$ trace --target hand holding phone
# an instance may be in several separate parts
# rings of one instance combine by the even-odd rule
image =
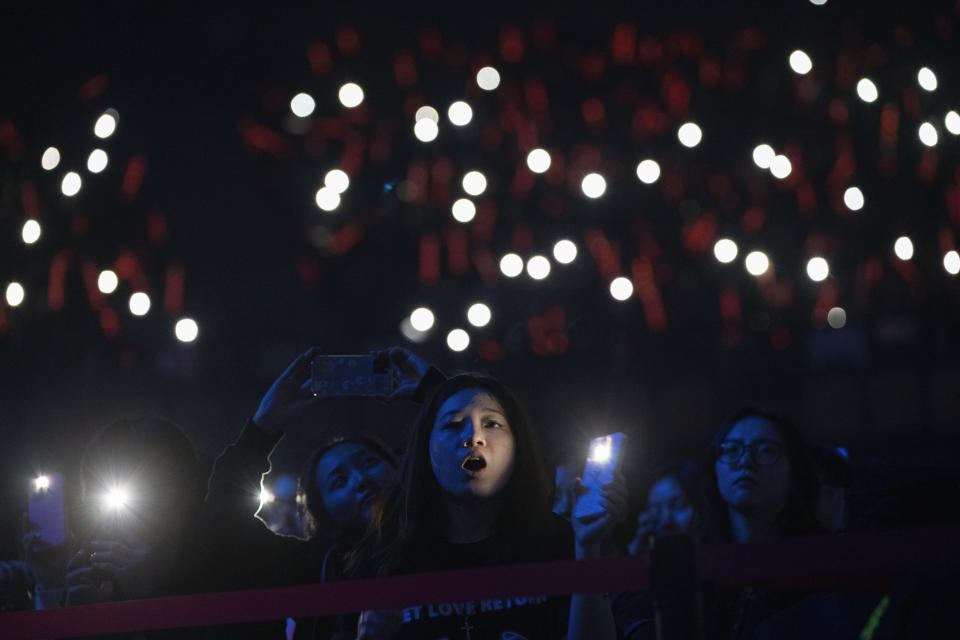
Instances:
[[[369,396],[388,397],[394,392],[394,377],[393,364],[387,353],[363,355],[319,355],[314,357],[312,365],[311,386],[314,395],[319,397],[340,396]]]
[[[28,497],[28,517],[32,534],[35,540],[50,548],[61,545],[66,541],[67,534],[63,479],[62,473],[51,473],[39,476],[31,482]]]
[[[573,518],[586,518],[602,514],[605,510],[601,503],[602,498],[601,491],[603,486],[613,482],[620,466],[623,447],[626,440],[626,435],[619,432],[595,438],[591,441],[589,452],[584,471],[582,485],[588,491],[579,497],[573,509]]]

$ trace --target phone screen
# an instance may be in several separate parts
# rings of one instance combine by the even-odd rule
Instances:
[[[393,390],[393,372],[389,358],[371,355],[318,356],[313,360],[311,385],[315,396],[388,396]]]
[[[601,487],[613,481],[615,472],[619,468],[623,446],[626,440],[626,435],[618,432],[594,438],[591,442],[582,480],[583,486],[587,488],[588,492],[578,498],[573,510],[573,516],[580,518],[601,514],[604,510],[601,504]]]
[[[57,546],[64,543],[66,536],[66,523],[63,478],[61,473],[51,473],[35,478],[31,483],[28,499],[28,518],[37,528],[38,539],[51,546]]]

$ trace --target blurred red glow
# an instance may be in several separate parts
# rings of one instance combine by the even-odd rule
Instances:
[[[419,261],[419,280],[423,286],[434,286],[439,282],[440,276],[440,242],[436,235],[432,234],[424,234],[421,238],[420,242]]]
[[[329,49],[325,43],[317,41],[310,43],[307,47],[307,56],[312,72],[316,75],[321,76],[326,74],[333,68],[333,63]]]
[[[104,94],[108,86],[108,79],[106,75],[101,73],[93,77],[82,85],[79,90],[78,95],[79,100],[83,102],[92,100]]]

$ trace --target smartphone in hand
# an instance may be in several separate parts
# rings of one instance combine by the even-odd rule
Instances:
[[[604,509],[601,505],[601,488],[614,480],[614,474],[619,468],[623,449],[626,439],[626,435],[618,432],[594,438],[591,442],[582,480],[583,485],[589,491],[579,497],[573,509],[573,517],[582,518],[603,514]]]
[[[389,396],[394,390],[394,374],[390,358],[385,355],[358,355],[318,356],[313,359],[311,382],[313,393],[317,396]]]
[[[49,546],[59,546],[65,542],[67,533],[63,476],[59,473],[51,473],[39,476],[31,482],[28,498],[28,517],[31,523],[36,526],[37,539]]]

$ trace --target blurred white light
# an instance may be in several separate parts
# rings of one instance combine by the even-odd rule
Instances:
[[[562,239],[555,244],[553,248],[553,254],[556,261],[561,264],[570,264],[576,259],[578,252],[576,244],[567,239]]]
[[[943,261],[943,265],[945,269],[949,274],[954,275],[960,274],[960,254],[955,250],[951,250],[944,255]]]
[[[456,101],[449,106],[447,114],[450,122],[456,126],[464,126],[470,123],[473,117],[473,111],[469,104],[463,101]]]
[[[429,309],[425,307],[418,307],[412,311],[409,318],[411,325],[416,331],[423,332],[429,331],[434,326],[435,320],[434,313]]]
[[[852,186],[845,190],[843,198],[846,206],[852,211],[858,211],[862,209],[865,204],[865,199],[861,190],[857,186]]]
[[[341,197],[337,191],[327,186],[323,186],[317,191],[315,199],[318,207],[323,210],[329,212],[335,210],[339,205],[341,201]]]
[[[488,91],[496,90],[500,83],[500,74],[494,67],[487,66],[480,69],[477,74],[476,79],[478,86],[482,89]]]
[[[105,294],[111,294],[117,289],[119,282],[117,274],[111,270],[104,270],[99,274],[98,281],[98,289]]]
[[[95,149],[88,155],[87,166],[88,170],[92,173],[100,173],[107,167],[108,161],[107,153],[101,149]]]
[[[828,311],[827,320],[829,326],[835,329],[839,329],[844,327],[847,319],[845,310],[840,307],[833,307]]]
[[[809,56],[802,50],[794,50],[789,57],[789,63],[792,70],[798,74],[803,75],[809,73],[812,69],[812,62]]]
[[[928,122],[924,122],[919,128],[918,134],[920,139],[923,144],[929,147],[932,147],[936,145],[938,141],[938,134],[934,125]]]
[[[813,257],[808,262],[806,268],[807,273],[811,280],[818,282],[825,280],[829,275],[829,266],[826,260],[821,257]]]
[[[338,93],[338,97],[342,105],[348,108],[352,108],[361,104],[364,98],[364,93],[361,87],[355,83],[350,82],[341,86]]]
[[[549,168],[551,164],[551,159],[550,155],[546,150],[539,148],[530,151],[526,160],[528,168],[535,173],[541,174],[546,172]]]
[[[588,197],[594,199],[601,197],[606,192],[606,182],[604,177],[598,173],[589,173],[582,179],[581,186],[582,192]]]
[[[309,94],[303,93],[298,93],[290,100],[290,109],[295,116],[303,118],[310,116],[314,112],[316,104],[314,99]]]
[[[501,272],[507,277],[513,278],[518,276],[522,273],[524,266],[523,259],[518,255],[514,253],[508,253],[501,258],[499,265]]]
[[[490,323],[492,316],[490,308],[486,305],[482,303],[475,303],[469,307],[467,314],[467,318],[471,325],[478,327],[483,327]]]
[[[879,96],[877,87],[869,78],[862,78],[858,83],[856,87],[857,94],[863,102],[871,103],[875,102]]]
[[[270,490],[265,487],[261,487],[259,498],[259,503],[261,506],[267,504],[273,503],[275,500],[275,496]]]
[[[792,165],[789,159],[785,155],[779,154],[774,157],[770,165],[771,174],[778,179],[783,179],[789,176],[792,171]]]
[[[433,120],[429,118],[422,118],[417,120],[414,126],[414,134],[417,139],[423,142],[431,142],[437,138],[439,131],[438,124]]]
[[[936,91],[938,84],[936,76],[932,70],[927,67],[923,67],[918,71],[917,79],[920,87],[929,92]]]
[[[175,325],[175,335],[178,340],[185,343],[193,342],[197,339],[199,332],[199,328],[196,322],[190,318],[181,318]]]
[[[42,491],[50,488],[50,478],[45,475],[40,475],[34,479],[33,483],[36,491]]]
[[[64,195],[71,197],[75,195],[80,191],[82,184],[81,176],[75,172],[71,171],[66,173],[61,184],[61,190]]]
[[[476,212],[476,208],[473,202],[466,198],[461,198],[454,202],[452,206],[452,214],[454,219],[462,223],[467,223],[474,219]]]
[[[639,180],[646,184],[653,184],[658,180],[661,174],[661,170],[658,163],[651,159],[645,159],[639,163],[636,169],[636,173]]]
[[[730,263],[734,261],[738,254],[738,248],[736,244],[732,239],[724,238],[717,241],[714,246],[714,254],[717,260],[722,263]]]
[[[328,171],[324,178],[324,186],[332,190],[338,194],[344,193],[348,188],[350,183],[349,176],[343,171],[339,169],[335,169]]]
[[[901,236],[895,241],[894,250],[895,255],[900,259],[904,261],[910,260],[914,254],[914,247],[912,242],[908,236]]]
[[[688,148],[692,148],[698,145],[702,139],[702,131],[698,125],[692,122],[689,122],[682,125],[678,130],[678,137],[681,143]]]
[[[469,194],[475,196],[479,196],[486,190],[487,184],[486,176],[479,171],[470,171],[463,176],[462,183],[463,189]]]
[[[469,346],[470,340],[469,334],[462,329],[457,328],[452,330],[448,333],[446,341],[449,348],[453,351],[458,352],[462,352]]]
[[[762,169],[770,169],[774,159],[777,155],[774,150],[770,145],[764,143],[755,147],[752,154],[753,160],[758,167]]]
[[[811,4],[818,6],[822,6],[826,4],[828,0],[810,0]]]
[[[52,170],[58,166],[61,158],[59,150],[55,147],[50,146],[45,150],[41,158],[41,165],[44,170]]]
[[[960,113],[952,110],[946,114],[944,122],[947,130],[954,135],[960,135]]]
[[[144,316],[149,312],[151,305],[151,301],[148,295],[143,292],[135,292],[130,296],[129,303],[129,308],[131,313],[136,316]]]
[[[102,505],[105,510],[111,510],[116,511],[122,509],[128,504],[130,499],[129,492],[125,489],[121,487],[114,487],[106,492],[102,497]]]
[[[29,219],[24,224],[22,228],[22,238],[24,243],[28,244],[32,244],[38,241],[41,235],[41,227],[38,221],[33,219]]]
[[[401,321],[399,329],[402,335],[408,340],[415,343],[424,343],[428,338],[428,333],[417,331],[411,324],[409,316],[407,316]]]
[[[108,111],[100,116],[95,123],[94,132],[97,137],[104,139],[109,137],[115,132],[117,124],[117,119],[115,116],[113,111]]]
[[[619,301],[624,301],[630,298],[633,294],[634,288],[632,282],[626,277],[620,276],[611,281],[609,288],[610,293],[613,298]]]
[[[751,275],[758,276],[762,275],[768,271],[769,267],[769,259],[767,255],[760,251],[753,251],[746,256],[745,265],[747,270]]]
[[[22,285],[17,282],[10,282],[6,289],[5,296],[7,304],[12,307],[18,306],[25,300],[25,291]]]
[[[549,274],[551,269],[551,265],[548,259],[543,256],[538,255],[530,258],[527,262],[526,269],[529,276],[535,280],[544,280]]]
[[[415,123],[423,119],[427,119],[431,120],[435,123],[439,124],[440,116],[436,109],[426,104],[418,109],[415,114]]]

